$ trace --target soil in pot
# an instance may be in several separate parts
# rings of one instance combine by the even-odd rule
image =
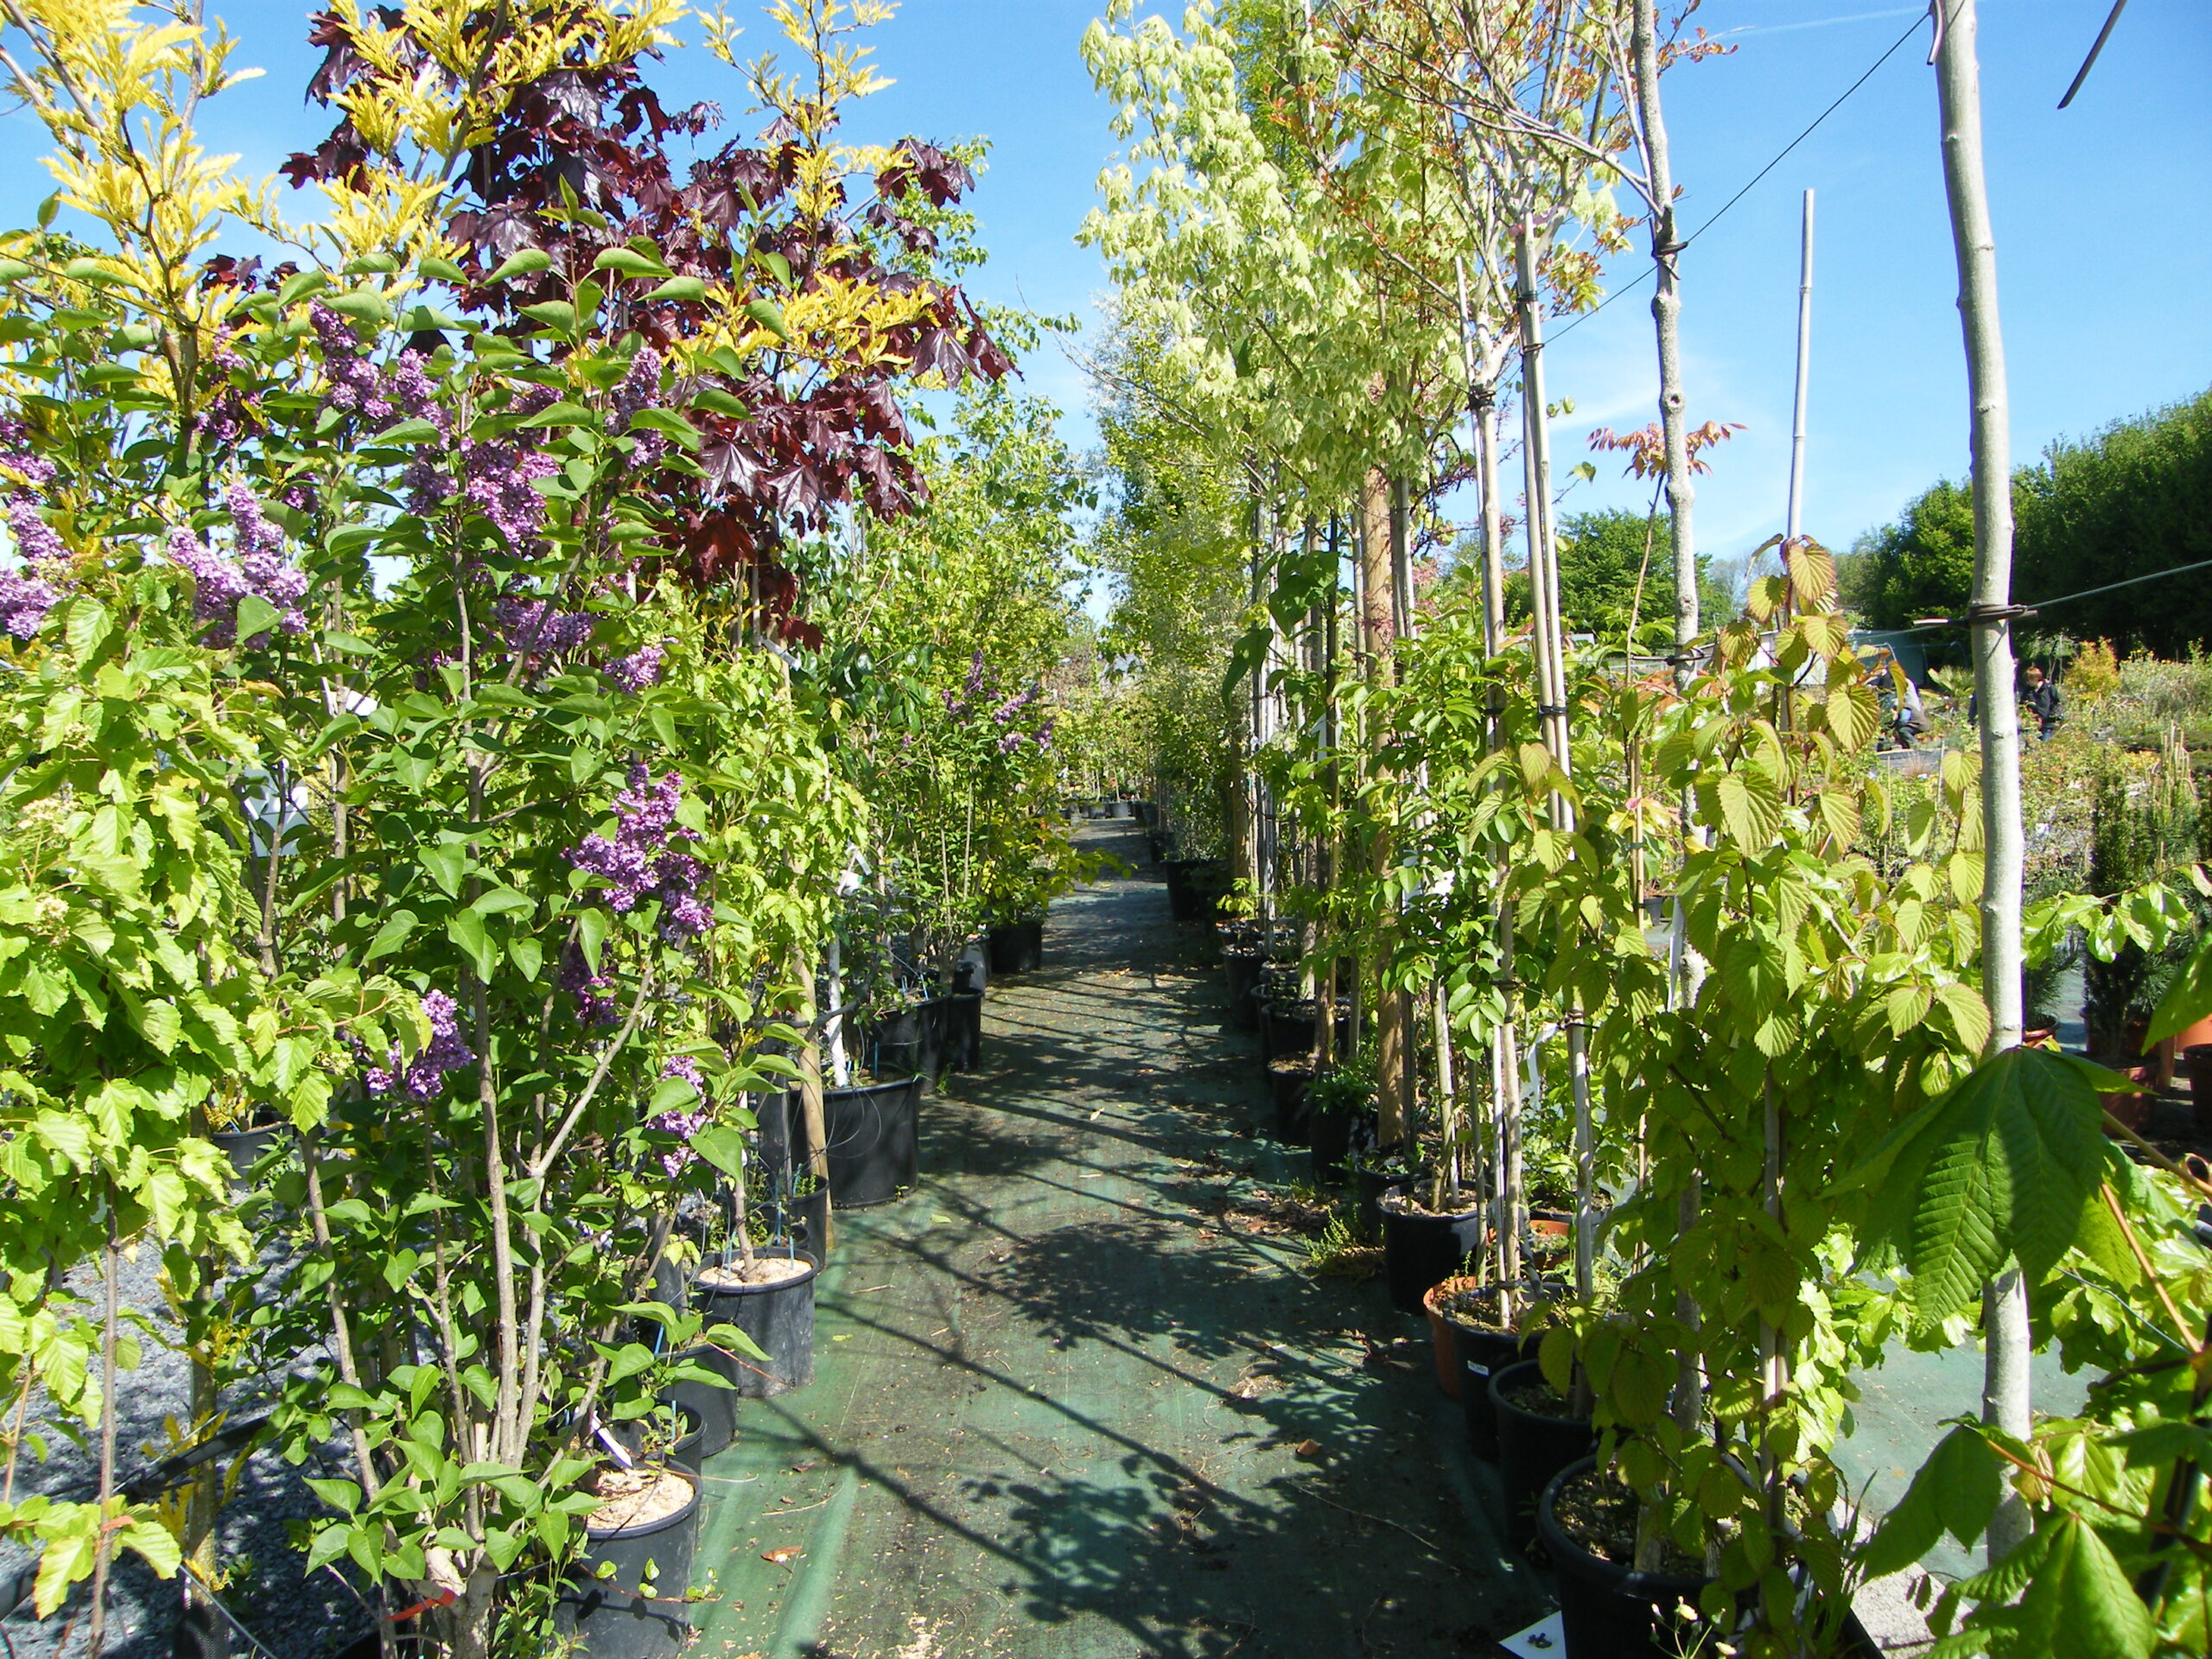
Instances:
[[[704,1268],[694,1280],[693,1301],[709,1324],[732,1324],[751,1338],[767,1357],[765,1361],[715,1350],[706,1362],[747,1397],[768,1397],[804,1386],[813,1376],[814,1282],[819,1265],[813,1256],[802,1254],[794,1257],[760,1255],[750,1263]]]
[[[575,1653],[591,1659],[671,1659],[692,1639],[686,1596],[702,1512],[696,1480],[684,1471],[653,1464],[634,1471],[602,1470],[596,1489],[602,1503],[587,1516],[587,1544],[573,1578],[563,1585],[556,1611],[556,1628],[577,1639]]]
[[[1707,1581],[1700,1563],[1687,1558],[1669,1542],[1657,1571],[1638,1572],[1633,1568],[1638,1507],[1635,1493],[1617,1479],[1599,1474],[1594,1459],[1586,1458],[1561,1470],[1543,1491],[1538,1512],[1538,1533],[1558,1579],[1567,1659],[1658,1659],[1680,1653],[1698,1626],[1681,1621],[1675,1610],[1686,1603],[1694,1609],[1698,1593]]]
[[[1275,1139],[1297,1145],[1305,1140],[1305,1106],[1306,1091],[1313,1076],[1311,1067],[1297,1060],[1280,1060],[1269,1063],[1270,1089],[1274,1109]]]
[[[1550,1388],[1535,1359],[1515,1363],[1493,1373],[1490,1385],[1497,1422],[1500,1474],[1505,1497],[1507,1541],[1513,1551],[1523,1554],[1536,1537],[1536,1507],[1545,1487],[1561,1469],[1593,1452],[1596,1439],[1586,1415],[1576,1415],[1571,1402]]]
[[[1044,918],[1038,917],[992,926],[988,936],[990,971],[995,975],[1017,975],[1039,971],[1042,968]]]
[[[918,1179],[918,1116],[921,1077],[912,1077],[860,1088],[824,1091],[823,1109],[831,1196],[839,1210],[862,1208],[890,1201]]]
[[[1433,1286],[1459,1272],[1467,1255],[1483,1247],[1485,1229],[1480,1207],[1472,1204],[1456,1212],[1433,1213],[1407,1187],[1396,1187],[1385,1193],[1379,1203],[1387,1281],[1392,1304],[1404,1313],[1423,1313],[1424,1296]]]

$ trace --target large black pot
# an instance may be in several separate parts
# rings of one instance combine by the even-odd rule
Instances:
[[[826,1090],[823,1098],[831,1197],[839,1210],[858,1209],[887,1202],[918,1179],[918,1112],[922,1079],[918,1076],[861,1088]]]
[[[1042,967],[1044,918],[1039,917],[991,926],[988,934],[990,970],[994,975],[1015,975],[1036,972]]]
[[[1382,1227],[1382,1200],[1387,1191],[1404,1179],[1406,1172],[1399,1166],[1358,1164],[1353,1168],[1354,1208],[1355,1219],[1362,1238],[1372,1240],[1380,1236]]]
[[[1290,1058],[1308,1062],[1316,1052],[1316,1006],[1313,1000],[1292,995],[1263,1001],[1259,1004],[1263,1052],[1268,1059]],[[1349,1053],[1352,1046],[1349,1007],[1340,1003],[1337,1014],[1336,1047],[1338,1054]]]
[[[1685,1602],[1694,1607],[1699,1592],[1709,1580],[1700,1576],[1653,1572],[1642,1573],[1590,1553],[1561,1526],[1554,1508],[1567,1484],[1596,1468],[1594,1457],[1585,1457],[1562,1469],[1544,1486],[1536,1514],[1537,1532],[1558,1580],[1567,1659],[1659,1659],[1680,1650],[1678,1643],[1662,1649],[1654,1635],[1675,1626],[1674,1609]]]
[[[1425,1295],[1435,1285],[1459,1272],[1466,1255],[1482,1247],[1485,1229],[1481,1208],[1476,1205],[1455,1214],[1435,1215],[1408,1206],[1405,1188],[1393,1187],[1380,1201],[1387,1283],[1392,1304],[1404,1313],[1423,1313]]]
[[[934,1005],[942,1027],[941,1053],[945,1070],[955,1073],[972,1071],[980,1065],[982,1038],[982,1010],[984,993],[979,988],[938,998]]]
[[[239,1184],[251,1185],[257,1165],[276,1149],[286,1127],[280,1123],[240,1129],[212,1132],[207,1138],[228,1158]]]
[[[1586,1419],[1569,1421],[1533,1413],[1509,1398],[1510,1392],[1525,1381],[1541,1378],[1536,1360],[1517,1362],[1493,1372],[1490,1382],[1498,1440],[1498,1465],[1506,1503],[1506,1530],[1509,1547],[1516,1553],[1525,1552],[1536,1537],[1535,1510],[1543,1490],[1562,1468],[1593,1452],[1596,1436]]]
[[[755,1093],[749,1096],[757,1123],[759,1165],[772,1181],[780,1181],[810,1156],[811,1149],[807,1144],[802,1105],[796,1090]]]
[[[692,1631],[685,1599],[702,1516],[696,1478],[685,1507],[658,1522],[606,1531],[587,1526],[586,1546],[573,1578],[563,1582],[556,1610],[556,1629],[576,1638],[575,1654],[592,1659],[672,1659],[690,1642]],[[649,1595],[643,1593],[648,1562],[655,1568]]]
[[[735,1385],[736,1391],[746,1397],[764,1398],[791,1391],[811,1382],[813,1372],[814,1284],[820,1270],[817,1259],[803,1252],[797,1257],[807,1265],[804,1273],[771,1283],[725,1287],[693,1284],[693,1303],[709,1325],[729,1323],[745,1333],[767,1356],[764,1361],[712,1349],[704,1362]]]
[[[956,993],[981,992],[987,988],[990,978],[995,971],[987,940],[972,940],[964,947],[954,967],[952,988]]]
[[[1289,1067],[1278,1065],[1269,1067],[1274,1117],[1275,1139],[1289,1144],[1301,1144],[1306,1135],[1306,1096],[1313,1077],[1311,1067]]]
[[[1234,947],[1224,950],[1223,958],[1228,993],[1227,1023],[1233,1030],[1256,1031],[1260,1022],[1259,1007],[1255,999],[1265,960],[1256,950]]]
[[[663,1453],[664,1460],[695,1475],[698,1472],[704,1456],[704,1424],[699,1414],[683,1402],[670,1400],[678,1414],[678,1435],[676,1442]],[[610,1425],[609,1432],[613,1438],[633,1460],[643,1452],[646,1437],[644,1425],[634,1420]]]
[[[1497,1420],[1488,1382],[1495,1372],[1533,1355],[1533,1340],[1517,1334],[1466,1324],[1447,1315],[1461,1373],[1459,1394],[1469,1448],[1477,1457],[1495,1463],[1500,1455]]]
[[[719,1453],[731,1443],[735,1434],[735,1403],[740,1395],[735,1390],[690,1378],[673,1382],[661,1395],[662,1401],[690,1412],[699,1424],[698,1459],[702,1462]],[[727,1376],[722,1362],[713,1350],[702,1346],[685,1351],[678,1358],[692,1361],[705,1370]]]
[[[1366,1108],[1340,1102],[1318,1106],[1309,1094],[1306,1119],[1312,1179],[1317,1185],[1336,1186],[1343,1185],[1347,1178],[1345,1165]]]
[[[878,1021],[870,1031],[871,1072],[880,1077],[920,1077],[925,1092],[933,1090],[936,1079],[944,1067],[946,1022],[941,1006],[944,998],[932,998],[907,1006]]]
[[[772,1236],[778,1241],[786,1240],[798,1250],[827,1262],[831,1200],[830,1187],[818,1185],[806,1195],[793,1197],[780,1186],[769,1196],[769,1217]]]

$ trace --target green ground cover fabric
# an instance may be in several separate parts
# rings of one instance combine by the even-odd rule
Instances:
[[[695,1583],[716,1597],[696,1609],[702,1659],[1347,1659],[1498,1653],[1493,1642],[1543,1613],[1547,1588],[1499,1544],[1496,1473],[1466,1456],[1459,1407],[1437,1391],[1423,1326],[1389,1309],[1380,1285],[1307,1275],[1297,1224],[1313,1217],[1285,1185],[1304,1164],[1256,1135],[1271,1119],[1253,1039],[1222,1029],[1222,982],[1195,930],[1170,923],[1164,887],[1143,868],[1054,905],[1042,973],[994,982],[985,1006],[985,1065],[923,1107],[923,1179],[902,1201],[840,1217],[840,1244],[817,1285],[817,1381],[797,1395],[741,1406],[739,1442],[711,1462]],[[1100,825],[1086,839],[1142,866],[1135,827]]]

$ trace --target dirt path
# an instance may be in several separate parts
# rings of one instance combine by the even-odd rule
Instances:
[[[1267,1116],[1252,1040],[1222,1031],[1220,976],[1168,919],[1165,889],[1149,871],[1084,890],[1053,906],[1043,973],[994,983],[987,1003],[985,1070],[924,1107],[924,1180],[901,1202],[847,1217],[835,1262],[819,1281],[817,1381],[798,1395],[742,1408],[740,1442],[709,1465],[710,1512],[697,1560],[721,1599],[700,1611],[704,1659],[1281,1659],[1484,1655],[1546,1605],[1542,1586],[1504,1559],[1495,1535],[1496,1477],[1465,1456],[1458,1408],[1437,1394],[1421,1326],[1389,1310],[1379,1286],[1310,1278],[1280,1180],[1300,1166],[1253,1133]],[[1141,861],[1133,834],[1102,843]]]

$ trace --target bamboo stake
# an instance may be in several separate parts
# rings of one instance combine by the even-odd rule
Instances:
[[[1984,993],[1991,1017],[1990,1053],[2018,1045],[2023,1026],[2020,912],[2023,880],[2018,721],[2010,625],[2012,541],[2008,393],[2000,327],[1993,238],[1984,175],[1974,0],[1941,0],[1935,54],[1947,195],[1952,223],[1973,414],[1971,450],[1976,558],[1970,622],[1980,723],[1985,866],[1981,912]],[[2024,1281],[2016,1265],[1997,1274],[1985,1288],[1986,1362],[1982,1421],[2023,1439],[2031,1428],[2029,1317]],[[2025,1540],[2031,1526],[2026,1504],[2009,1493],[1989,1528],[1989,1560],[1999,1560]]]

